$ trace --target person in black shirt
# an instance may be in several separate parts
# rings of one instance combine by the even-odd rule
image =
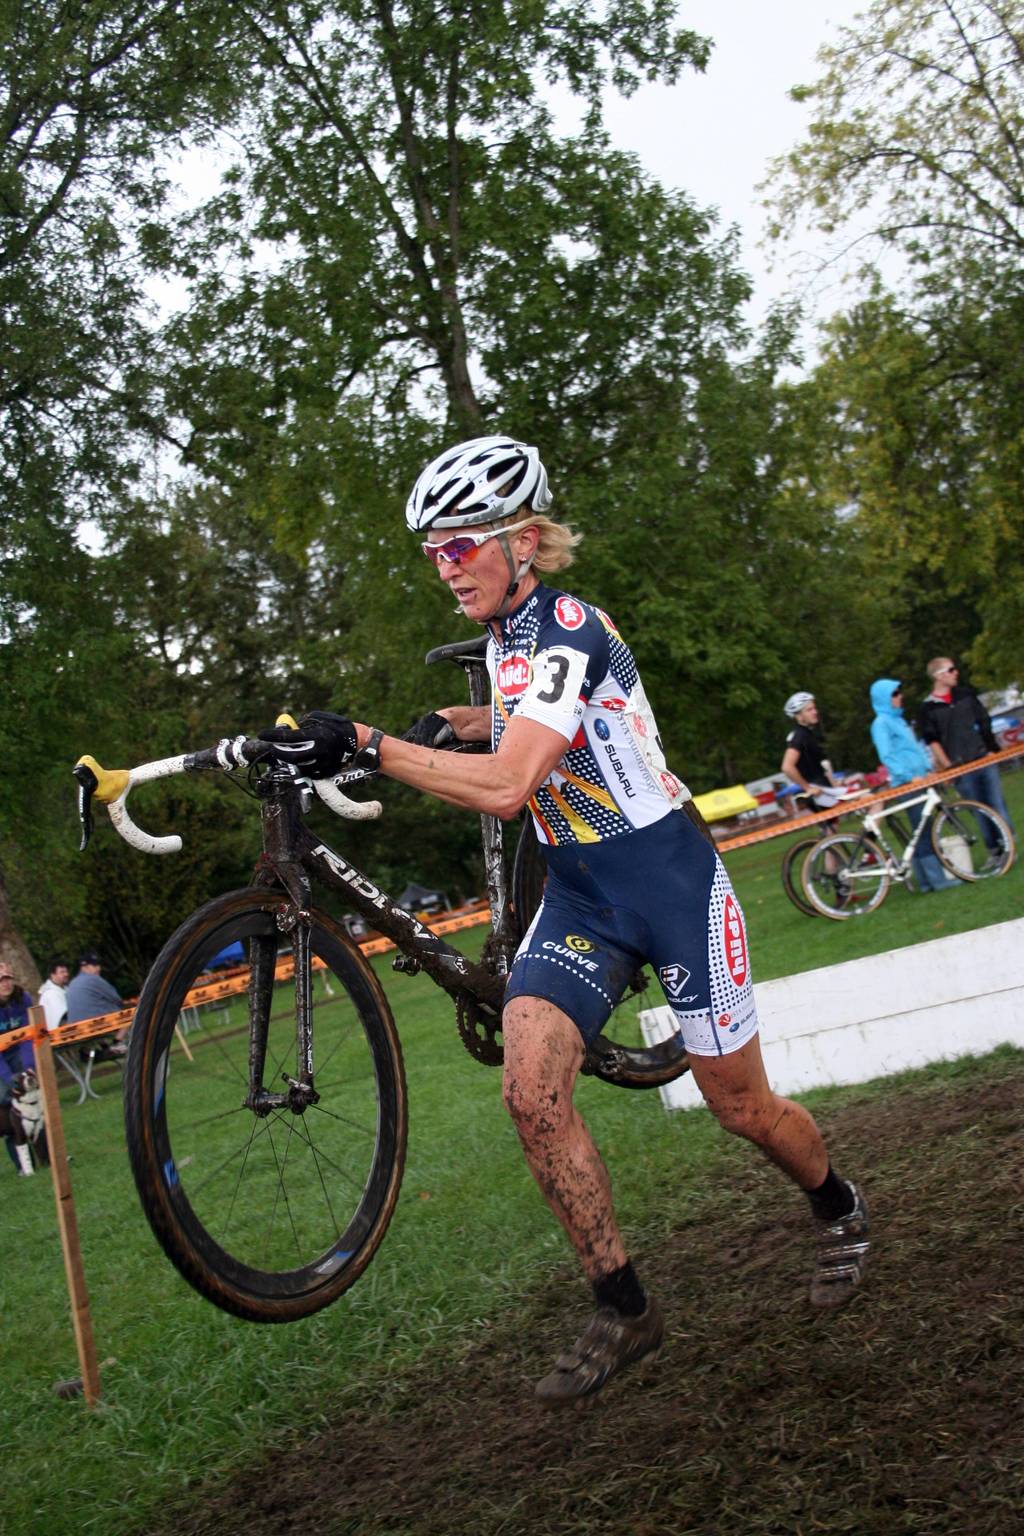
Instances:
[[[813,695],[806,692],[796,692],[788,699],[784,707],[785,713],[795,722],[786,739],[786,747],[780,770],[810,798],[816,809],[829,809],[835,805],[837,797],[834,791],[838,788],[830,763],[826,757],[824,742],[816,730],[820,720],[819,710]]]
[[[974,689],[960,682],[959,668],[949,657],[936,657],[928,663],[927,671],[932,681],[932,690],[923,703],[918,718],[918,733],[929,748],[936,770],[971,763],[998,749],[990,718]],[[966,797],[982,802],[1002,816],[1012,831],[1013,825],[1003,794],[998,765],[990,764],[965,772],[956,782],[959,792]],[[983,832],[994,837],[994,830],[984,823]]]

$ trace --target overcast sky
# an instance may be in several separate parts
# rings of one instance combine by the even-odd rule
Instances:
[[[660,182],[687,191],[701,206],[716,205],[725,224],[737,224],[741,232],[741,262],[756,282],[752,318],[762,315],[767,304],[789,290],[791,282],[786,269],[800,265],[795,251],[772,272],[768,264],[781,258],[759,249],[766,219],[755,186],[763,180],[769,160],[797,143],[809,119],[809,109],[789,100],[788,91],[793,85],[810,83],[822,73],[814,58],[821,44],[835,42],[839,30],[867,8],[866,0],[679,0],[679,23],[713,39],[713,52],[705,74],[687,73],[675,88],[645,87],[628,100],[609,94],[606,107],[608,127],[617,145],[635,151]],[[816,237],[809,235],[803,246],[814,249]],[[830,307],[838,307],[840,300],[833,288]],[[818,301],[828,304],[828,288]]]

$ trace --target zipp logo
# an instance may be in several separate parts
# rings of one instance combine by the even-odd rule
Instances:
[[[496,672],[496,684],[499,692],[506,698],[517,697],[525,692],[530,682],[531,670],[529,659],[524,655],[518,653],[507,657],[498,665]]]
[[[738,905],[731,893],[725,899],[723,918],[723,940],[727,966],[732,981],[738,988],[746,981],[748,974],[748,962],[746,941],[742,918]]]
[[[667,995],[676,1001],[680,998],[684,988],[688,981],[691,973],[688,969],[680,964],[673,963],[662,967],[659,971],[659,978]]]

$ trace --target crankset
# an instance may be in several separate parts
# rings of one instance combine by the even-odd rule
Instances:
[[[459,1034],[466,1049],[475,1059],[486,1065],[500,1066],[503,1062],[503,1050],[498,1038],[501,1032],[501,1016],[492,1012],[470,997],[464,996],[456,999],[456,1015]]]

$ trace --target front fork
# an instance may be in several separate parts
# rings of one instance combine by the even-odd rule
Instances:
[[[296,1030],[296,1076],[280,1073],[288,1091],[272,1093],[264,1086],[264,1080],[279,945],[276,935],[254,936],[250,941],[250,975],[248,991],[249,1034],[249,1081],[244,1106],[263,1119],[281,1108],[299,1115],[318,1101],[313,1072],[313,1002],[310,927],[310,885],[303,868],[288,855],[295,844],[289,818],[298,818],[293,799],[270,797],[262,805],[264,844],[267,856],[266,869],[273,872],[274,883],[283,882],[288,896],[275,911],[275,930],[291,940]]]

